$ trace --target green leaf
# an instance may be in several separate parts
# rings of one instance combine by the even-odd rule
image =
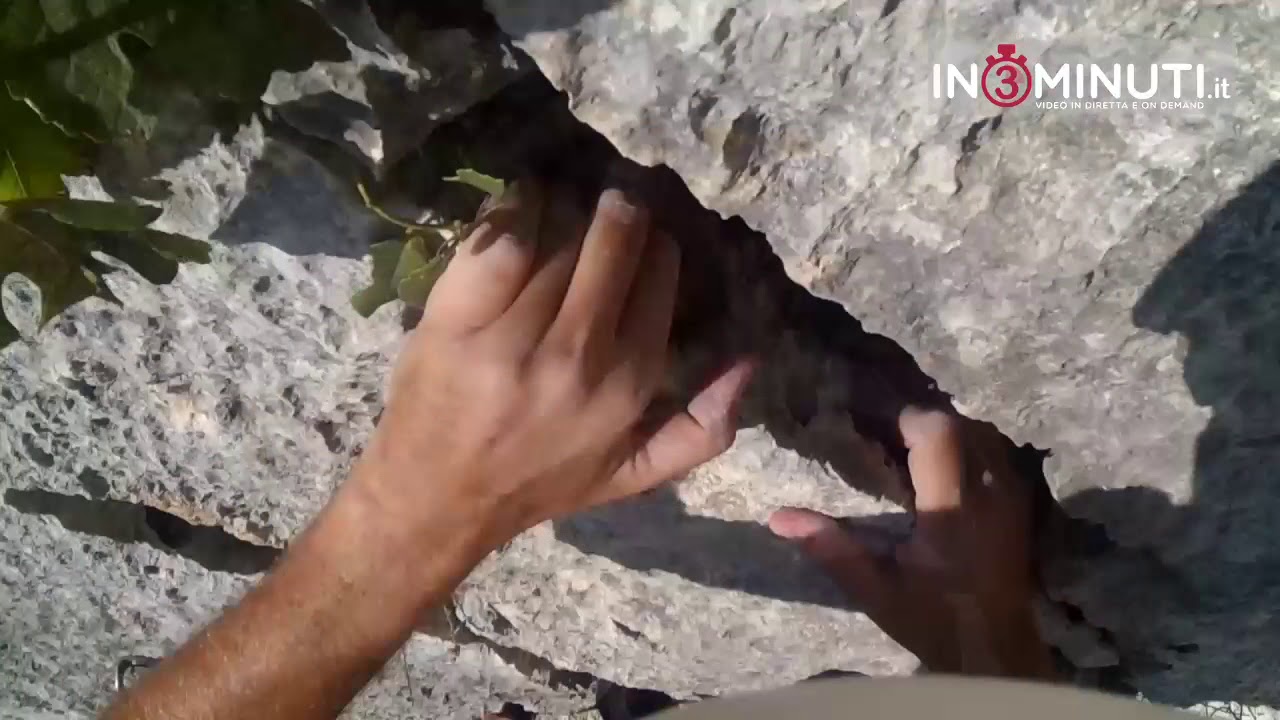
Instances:
[[[407,277],[420,269],[434,258],[443,244],[443,239],[434,233],[429,237],[422,233],[414,233],[409,235],[400,254],[391,282],[394,288]]]
[[[80,200],[65,198],[33,199],[6,203],[6,208],[11,211],[25,212],[32,211],[44,213],[63,223],[85,229],[107,231],[129,231],[143,229],[159,218],[162,213],[158,208],[123,203]]]
[[[115,269],[92,255],[97,252],[115,257],[153,283],[165,283],[173,281],[181,262],[209,262],[210,246],[197,240],[153,230],[144,226],[158,215],[153,209],[131,205],[60,199],[38,199],[0,204],[0,284],[8,274],[23,274],[36,285],[41,295],[40,321],[43,325],[70,306],[90,297],[120,303],[101,278]],[[0,312],[0,348],[18,338],[16,328]]]
[[[129,102],[135,73],[131,60],[118,43],[123,34],[181,3],[177,0],[43,0],[21,3],[35,8],[0,18],[6,27],[0,30],[1,76],[8,91],[35,109],[45,121],[72,135],[84,135],[98,141],[108,140],[111,134],[149,133],[154,120]]]
[[[467,185],[478,189],[497,199],[501,198],[505,190],[505,184],[503,180],[484,174],[468,168],[458,169],[454,176],[444,178],[445,181]]]
[[[352,296],[352,306],[363,317],[370,317],[382,306],[396,299],[396,286],[393,281],[402,255],[408,243],[398,240],[376,243],[370,248],[373,263],[372,280],[369,286]]]
[[[397,296],[405,303],[410,306],[420,308],[424,307],[429,295],[435,284],[446,269],[452,253],[447,251],[436,256],[403,278],[397,286]]]
[[[23,103],[12,98],[6,92],[0,92],[0,202],[37,197],[54,197],[65,193],[62,174],[75,174],[82,169],[82,158],[77,144],[55,128],[45,124],[36,113]]]
[[[451,253],[446,239],[438,231],[420,231],[412,234],[407,241],[399,259],[392,281],[392,286],[400,300],[411,306],[421,308],[424,304],[435,282],[447,266]]]
[[[11,273],[23,274],[39,288],[41,295],[40,324],[44,324],[71,305],[97,294],[98,278],[77,260],[74,244],[63,233],[58,223],[48,219],[34,223],[35,227],[15,223],[7,219],[0,219],[0,284]]]

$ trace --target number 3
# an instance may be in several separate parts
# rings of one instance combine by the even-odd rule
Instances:
[[[997,69],[996,74],[1001,77],[1002,87],[995,90],[995,94],[1003,101],[1009,101],[1019,96],[1020,92],[1020,86],[1017,80],[1019,73],[1017,69],[1009,65],[1005,65]],[[1009,88],[1007,91],[1003,88]]]

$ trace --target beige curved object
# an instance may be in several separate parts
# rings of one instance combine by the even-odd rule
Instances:
[[[1172,709],[1071,687],[974,678],[934,676],[902,679],[849,678],[809,682],[783,689],[682,706],[653,716],[661,720],[1098,720],[1175,720],[1188,715]]]

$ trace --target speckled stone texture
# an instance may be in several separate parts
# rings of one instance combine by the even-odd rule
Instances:
[[[16,512],[8,504],[0,505],[0,538],[3,542],[0,589],[6,611],[0,669],[5,704],[15,708],[11,716],[0,706],[0,717],[95,717],[115,685],[117,661],[129,656],[162,656],[176,648],[195,628],[209,621],[252,584],[256,576],[210,571],[193,561],[160,550],[144,542],[122,544],[82,533],[84,526],[45,515]],[[477,718],[512,701],[562,717],[589,707],[594,700],[582,690],[552,690],[530,679],[482,644],[461,645],[418,633],[348,709],[350,718]]]
[[[793,279],[903,346],[967,414],[994,422],[1015,440],[1053,450],[1046,467],[1050,487],[1070,514],[1101,522],[1118,547],[1054,571],[1058,595],[1079,606],[1119,654],[1124,680],[1153,699],[1184,705],[1213,698],[1278,704],[1280,687],[1270,669],[1280,654],[1280,546],[1274,541],[1276,440],[1280,311],[1279,98],[1276,87],[1280,17],[1271,3],[850,1],[688,0],[489,0],[487,5],[554,84],[570,93],[572,110],[635,161],[674,167],[705,205],[763,231]],[[1235,96],[1195,110],[1062,111],[930,97],[934,62],[981,62],[1001,42],[1014,42],[1036,62],[1203,62],[1232,81]]]

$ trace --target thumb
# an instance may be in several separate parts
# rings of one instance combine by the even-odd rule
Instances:
[[[606,502],[643,492],[687,473],[695,467],[718,456],[731,446],[736,432],[736,408],[755,369],[755,362],[744,359],[737,362],[724,371],[692,400],[685,411],[675,415],[645,440],[620,468],[605,489],[605,495],[599,502]]]
[[[810,510],[798,508],[782,508],[770,517],[768,524],[773,534],[798,544],[863,611],[872,614],[892,602],[896,586],[889,540],[868,529],[850,530],[842,527],[838,521],[826,515]]]

